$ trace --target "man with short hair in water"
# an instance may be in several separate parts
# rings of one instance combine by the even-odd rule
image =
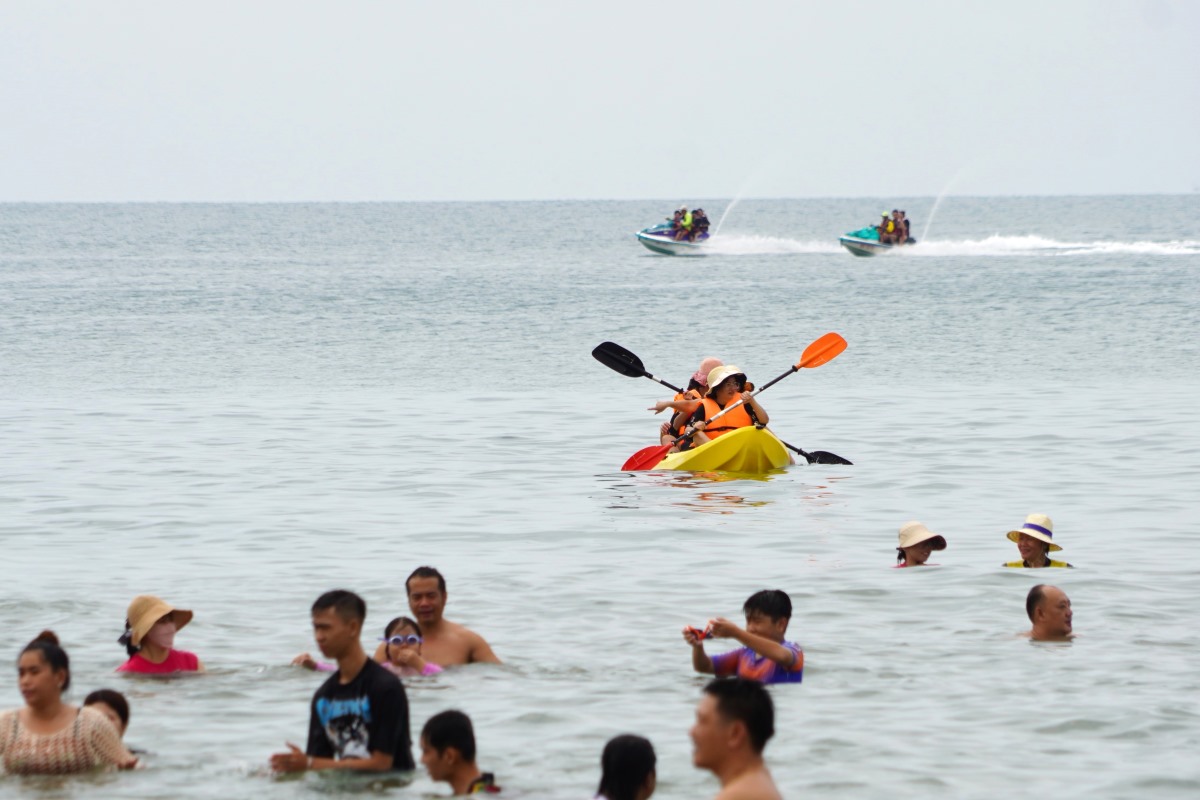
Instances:
[[[464,713],[455,709],[437,713],[427,721],[420,735],[421,761],[433,781],[450,783],[455,796],[485,793],[498,793],[502,790],[495,783],[493,774],[482,772],[476,763],[476,745],[471,719]]]
[[[420,566],[411,573],[405,583],[410,611],[421,626],[423,658],[444,667],[474,663],[501,663],[483,637],[462,625],[444,619],[443,614],[447,598],[445,579],[437,569],[429,566]],[[387,659],[386,642],[378,647],[374,656],[376,661],[381,662]]]
[[[693,216],[693,226],[688,238],[691,241],[695,241],[707,233],[710,225],[709,219],[703,209],[696,209]]]
[[[711,770],[723,786],[714,800],[782,800],[764,761],[763,753],[766,743],[774,734],[774,710],[770,695],[761,683],[739,678],[718,678],[707,684],[695,712],[695,722],[690,731],[693,747],[693,762],[696,767]]]
[[[357,595],[345,590],[334,590],[321,595],[312,606],[312,621],[316,643],[325,656],[337,660],[338,670],[315,692],[312,700],[307,748],[303,751],[288,742],[289,752],[272,754],[270,762],[272,769],[279,772],[296,772],[308,770],[346,769],[372,772],[413,769],[407,697],[403,685],[395,675],[367,657],[360,642],[367,604]]]
[[[1038,584],[1031,588],[1026,598],[1026,610],[1032,625],[1031,630],[1023,635],[1037,641],[1069,641],[1074,637],[1072,623],[1073,614],[1070,601],[1065,592],[1053,585]]]

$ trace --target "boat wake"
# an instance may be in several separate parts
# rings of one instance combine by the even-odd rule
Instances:
[[[1061,257],[1085,255],[1200,255],[1200,240],[1189,239],[1164,242],[1142,241],[1113,241],[1083,242],[1061,241],[1036,235],[993,235],[982,239],[930,239],[919,242],[916,246],[899,248],[889,251],[888,255],[910,258],[960,256],[1057,256]],[[836,240],[805,240],[759,235],[724,233],[711,237],[705,246],[705,252],[716,255],[827,254],[845,252]]]
[[[729,255],[794,254],[835,253],[842,250],[835,239],[831,242],[812,240],[804,241],[793,239],[767,236],[726,233],[711,238],[706,246],[707,253]]]
[[[1099,255],[1195,255],[1200,254],[1200,240],[1179,240],[1167,242],[1131,241],[1067,242],[1035,235],[1021,236],[1008,236],[994,235],[983,239],[973,240],[926,240],[911,248],[903,248],[895,253],[908,257],[936,257],[966,255],[985,256],[1024,256],[1033,255],[1056,256]]]

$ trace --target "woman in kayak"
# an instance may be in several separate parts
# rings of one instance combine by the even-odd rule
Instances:
[[[933,550],[943,550],[947,547],[945,538],[931,531],[918,521],[911,521],[904,524],[899,531],[899,545],[897,549],[897,562],[896,567],[900,568],[926,565],[927,560]]]
[[[725,365],[712,370],[708,376],[709,392],[693,415],[690,427],[692,431],[691,446],[697,447],[733,430],[754,425],[766,425],[769,421],[769,415],[756,400],[751,392],[745,390],[747,376],[735,365]],[[732,406],[731,410],[715,421],[714,416]],[[734,406],[740,400],[745,402]]]

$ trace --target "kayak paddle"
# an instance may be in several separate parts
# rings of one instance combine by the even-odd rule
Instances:
[[[592,350],[592,356],[611,369],[629,377],[645,377],[655,381],[681,395],[683,390],[653,375],[645,370],[643,363],[637,355],[615,343],[606,340]]]
[[[827,363],[846,349],[847,344],[843,337],[833,331],[814,340],[804,351],[799,362],[752,393],[754,397],[781,380],[802,368],[814,368]],[[651,469],[661,461],[672,447],[691,434],[685,434],[675,439],[671,444],[646,447],[633,454],[622,467],[622,471],[638,471]],[[707,425],[745,402],[741,398],[704,422]],[[797,448],[791,448],[804,455],[810,463],[814,463],[807,454]],[[837,461],[820,463],[851,463],[837,456]],[[641,373],[622,372],[636,377]],[[640,364],[640,359],[630,354]]]

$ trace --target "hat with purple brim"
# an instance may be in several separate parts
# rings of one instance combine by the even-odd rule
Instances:
[[[932,550],[945,550],[947,545],[945,538],[931,531],[920,522],[915,520],[904,523],[899,530],[899,545],[900,549],[911,547],[926,541],[932,540]]]
[[[1012,530],[1007,533],[1007,538],[1013,542],[1018,542],[1020,536],[1024,534],[1048,544],[1051,552],[1059,551],[1063,549],[1053,541],[1053,525],[1051,520],[1047,515],[1036,513],[1026,516],[1024,525],[1019,529]]]

